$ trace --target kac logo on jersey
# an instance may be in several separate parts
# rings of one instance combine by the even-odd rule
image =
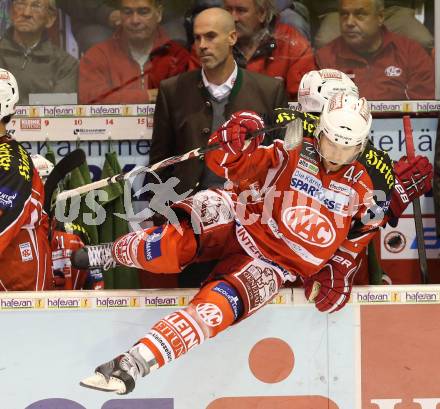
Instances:
[[[33,255],[31,245],[29,242],[25,242],[27,243],[23,243],[19,244],[19,246],[22,262],[32,261],[33,259]]]
[[[402,72],[402,69],[399,67],[394,66],[390,66],[385,69],[385,75],[389,77],[397,77],[401,76]]]
[[[197,304],[196,309],[198,315],[208,326],[215,327],[221,324],[223,320],[223,316],[222,312],[218,306],[214,304],[210,303],[200,303],[202,304]]]
[[[283,221],[292,234],[310,244],[320,247],[326,247],[330,245],[335,241],[336,233],[332,224],[328,218],[315,209],[308,206],[298,206],[287,208],[283,214]]]

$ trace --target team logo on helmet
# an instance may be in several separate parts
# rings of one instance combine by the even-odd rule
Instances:
[[[299,95],[302,96],[306,96],[310,95],[310,88],[305,88],[307,89],[300,89],[299,91]]]
[[[359,113],[365,120],[366,124],[367,123],[369,122],[370,114],[370,109],[367,102],[365,98],[361,98],[359,101],[360,104]]]
[[[342,80],[342,74],[341,72],[337,70],[327,69],[323,69],[319,71],[319,73],[323,79],[333,79]]]
[[[343,99],[345,95],[344,93],[339,93],[335,95],[334,95],[329,102],[328,107],[328,111],[329,113],[335,110],[341,109],[343,105]]]

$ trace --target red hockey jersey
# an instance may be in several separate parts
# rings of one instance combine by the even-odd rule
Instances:
[[[250,155],[231,155],[219,150],[207,153],[206,162],[215,173],[233,182],[232,190],[238,197],[233,203],[237,221],[236,236],[244,250],[251,256],[270,259],[290,272],[308,277],[319,271],[338,249],[357,255],[368,243],[371,238],[384,223],[394,182],[392,162],[388,155],[369,144],[356,162],[343,166],[339,171],[327,173],[321,162],[312,138],[305,138],[302,146],[292,151],[285,151],[282,141],[276,140],[271,147],[260,146]]]
[[[52,280],[51,251],[47,238],[48,230],[48,224],[47,215],[43,212],[44,194],[43,184],[38,174],[34,169],[31,158],[25,149],[17,141],[4,137],[0,142],[0,282],[0,291],[29,290],[27,291],[48,289]]]
[[[84,245],[78,235],[55,230],[52,235],[52,244],[48,240],[49,228],[48,215],[43,211],[44,197],[44,188],[43,183],[31,160],[30,156],[20,143],[10,138],[1,138],[0,143],[0,291],[27,291],[60,289],[81,289],[86,279],[87,271],[82,271],[71,268],[70,261],[70,253]]]

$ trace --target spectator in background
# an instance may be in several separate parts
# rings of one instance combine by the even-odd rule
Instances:
[[[433,36],[426,26],[420,22],[415,17],[414,0],[384,0],[384,23],[388,30],[405,36],[418,42],[425,48],[430,51],[434,46],[434,41]],[[319,20],[319,28],[314,37],[314,44],[316,48],[321,48],[340,35],[338,20],[339,20],[338,7],[339,0],[304,0],[310,10]]]
[[[433,60],[422,46],[415,41],[391,32],[383,26],[384,18],[384,5],[383,0],[341,0],[339,13],[340,27],[342,35],[326,46],[317,51],[316,57],[319,68],[332,68],[340,70],[348,74],[358,87],[360,94],[370,100],[434,99],[434,67]]]
[[[279,22],[275,6],[272,0],[224,0],[225,9],[233,15],[237,31],[238,38],[235,50],[235,59],[239,65],[253,71],[270,76],[283,79],[290,99],[296,100],[300,80],[305,73],[315,68],[313,53],[310,45],[306,39],[293,27]]]
[[[204,10],[209,8],[218,7],[220,8],[223,7],[223,0],[196,0],[190,8],[186,10],[184,18],[184,27],[186,32],[187,42],[188,48],[191,48],[194,42],[193,29],[194,20],[197,15]]]
[[[57,0],[57,6],[70,17],[73,34],[78,45],[79,51],[81,55],[94,45],[104,41],[111,37],[113,33],[121,24],[121,17],[120,13],[119,0]],[[165,32],[169,38],[180,43],[185,46],[186,42],[185,30],[183,26],[183,19],[184,11],[189,7],[191,0],[163,0],[162,3],[165,8],[161,25]]]
[[[164,9],[165,8],[162,21],[161,26],[165,32],[172,40],[177,42],[186,47],[188,47],[187,39],[188,39],[185,27],[185,13],[191,7],[195,0],[163,0]]]
[[[275,0],[275,4],[280,23],[281,22],[294,27],[310,42],[311,36],[310,17],[309,12],[303,1],[281,0]],[[194,19],[197,14],[207,8],[214,7],[223,7],[224,3],[223,0],[196,0],[192,7],[186,10],[184,21],[184,25],[189,49],[193,43],[192,32]]]
[[[81,58],[80,65],[79,99],[81,103],[152,103],[156,101],[158,87],[162,80],[180,73],[186,70],[189,57],[188,51],[180,45],[170,40],[159,27],[162,16],[162,6],[159,0],[120,0],[121,25],[111,38],[93,47]]]
[[[78,45],[80,55],[84,53],[92,46],[109,38],[117,27],[119,26],[121,21],[120,12],[118,6],[118,0],[56,0],[56,6],[70,17],[71,21],[72,32]]]
[[[304,0],[297,1],[287,0],[275,0],[275,2],[281,24],[282,23],[295,27],[310,43],[311,39],[310,14]]]
[[[3,36],[10,24],[9,11],[11,3],[11,0],[1,0],[0,3],[0,37]]]
[[[13,0],[10,10],[11,25],[4,37],[0,39],[0,66],[12,72],[20,84],[20,104],[28,104],[29,93],[72,93],[77,91],[77,73],[78,61],[61,49],[53,45],[47,38],[46,30],[54,24],[56,17],[55,0]]]

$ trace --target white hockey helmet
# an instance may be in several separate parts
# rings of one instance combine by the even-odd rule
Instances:
[[[44,183],[50,174],[54,168],[54,164],[50,161],[41,155],[37,154],[31,154],[31,158],[34,166],[37,170],[39,175],[43,181]]]
[[[298,93],[298,101],[300,105],[300,109],[304,112],[322,112],[325,102],[335,94],[339,92],[344,92],[349,95],[359,97],[358,88],[350,78],[344,73],[338,70],[332,69],[323,69],[318,71],[316,70],[310,71],[303,76],[300,83]]]
[[[5,69],[0,68],[0,120],[8,116],[15,114],[15,109],[19,99],[19,94],[17,82],[13,74]]]
[[[315,131],[315,145],[319,154],[325,159],[333,163],[346,164],[352,163],[364,149],[368,141],[372,120],[367,100],[343,93],[338,93],[329,99],[324,106],[319,123]]]
[[[372,118],[366,98],[360,98],[344,93],[338,93],[329,99],[325,105],[315,132],[317,136],[322,132],[333,142],[339,145],[346,146],[350,146],[365,145],[368,139],[372,122]]]

